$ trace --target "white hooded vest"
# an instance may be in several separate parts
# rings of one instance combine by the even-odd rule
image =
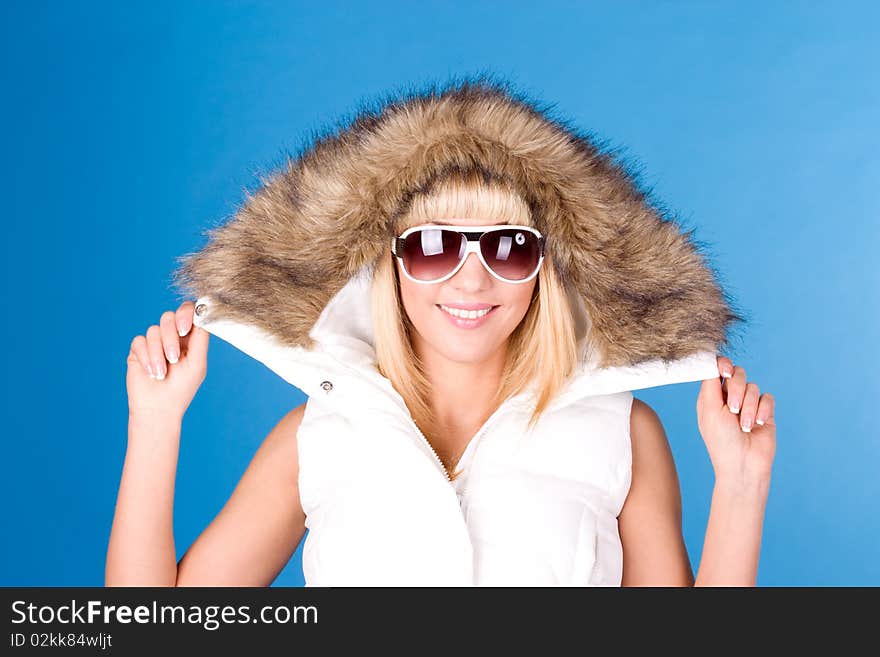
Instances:
[[[531,433],[524,432],[533,403],[529,392],[504,401],[470,441],[458,463],[464,474],[451,483],[441,462],[416,425],[401,397],[375,367],[369,306],[370,272],[365,269],[332,298],[312,330],[318,349],[285,346],[253,325],[228,319],[210,321],[211,298],[201,297],[195,323],[265,364],[309,397],[298,433],[299,491],[308,529],[302,554],[306,586],[517,585],[620,585],[622,576],[622,547],[616,523],[631,484],[630,414],[633,389],[718,377],[716,354],[705,351],[668,363],[657,360],[630,367],[601,368],[584,366],[551,404]]]
[[[718,377],[716,356],[731,324],[739,319],[690,235],[653,203],[611,154],[508,87],[485,80],[468,81],[383,99],[379,107],[363,109],[347,127],[337,126],[264,179],[227,224],[211,228],[207,245],[184,258],[173,278],[186,299],[197,299],[196,323],[265,364],[308,396],[306,411],[298,433],[300,495],[308,526],[303,563],[307,585],[616,585],[621,582],[623,553],[616,522],[629,490],[631,470],[629,423],[633,389]],[[524,430],[533,405],[531,390],[504,401],[471,440],[459,463],[463,473],[453,484],[414,422],[401,396],[377,370],[368,293],[375,264],[392,256],[390,247],[415,199],[446,179],[489,182],[516,195],[528,207],[530,223],[546,238],[545,256],[569,295],[582,351],[575,373],[529,434]]]

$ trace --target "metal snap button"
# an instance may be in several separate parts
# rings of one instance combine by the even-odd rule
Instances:
[[[202,303],[203,304],[198,304],[195,308],[195,313],[200,316],[203,315],[207,308],[206,304]]]
[[[324,381],[320,384],[322,389],[323,389],[327,392],[331,391],[333,389],[333,385],[332,382],[328,381]]]

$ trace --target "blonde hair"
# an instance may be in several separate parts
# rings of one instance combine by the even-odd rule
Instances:
[[[577,364],[578,355],[575,325],[567,294],[550,257],[545,257],[537,278],[531,304],[523,319],[508,338],[507,357],[500,383],[491,405],[493,410],[506,400],[534,384],[536,403],[527,425],[527,432],[532,429],[549,403],[563,386]],[[410,339],[413,328],[402,304],[397,271],[389,244],[388,254],[380,258],[375,269],[371,292],[371,302],[378,368],[403,398],[417,426],[433,445],[437,422],[429,401],[430,382],[423,371]],[[398,220],[398,234],[408,227],[432,221],[462,217],[485,217],[492,224],[500,217],[512,224],[534,226],[529,208],[520,196],[500,183],[486,181],[476,175],[463,178],[447,178],[432,189],[414,196],[407,214]],[[453,480],[461,473],[449,473]]]

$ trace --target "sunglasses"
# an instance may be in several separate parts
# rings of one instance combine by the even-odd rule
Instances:
[[[545,240],[539,231],[530,226],[506,225],[472,226],[425,225],[408,228],[398,237],[392,239],[392,253],[400,262],[404,274],[411,280],[418,283],[438,283],[449,279],[461,268],[470,252],[475,252],[487,270],[496,278],[507,283],[524,283],[536,276],[543,262]]]

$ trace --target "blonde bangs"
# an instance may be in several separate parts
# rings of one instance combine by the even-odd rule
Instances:
[[[438,185],[431,193],[414,197],[410,210],[400,223],[400,230],[437,220],[447,221],[457,218],[480,218],[487,224],[506,223],[533,226],[529,208],[519,195],[498,184],[486,183],[482,181],[447,179]]]

